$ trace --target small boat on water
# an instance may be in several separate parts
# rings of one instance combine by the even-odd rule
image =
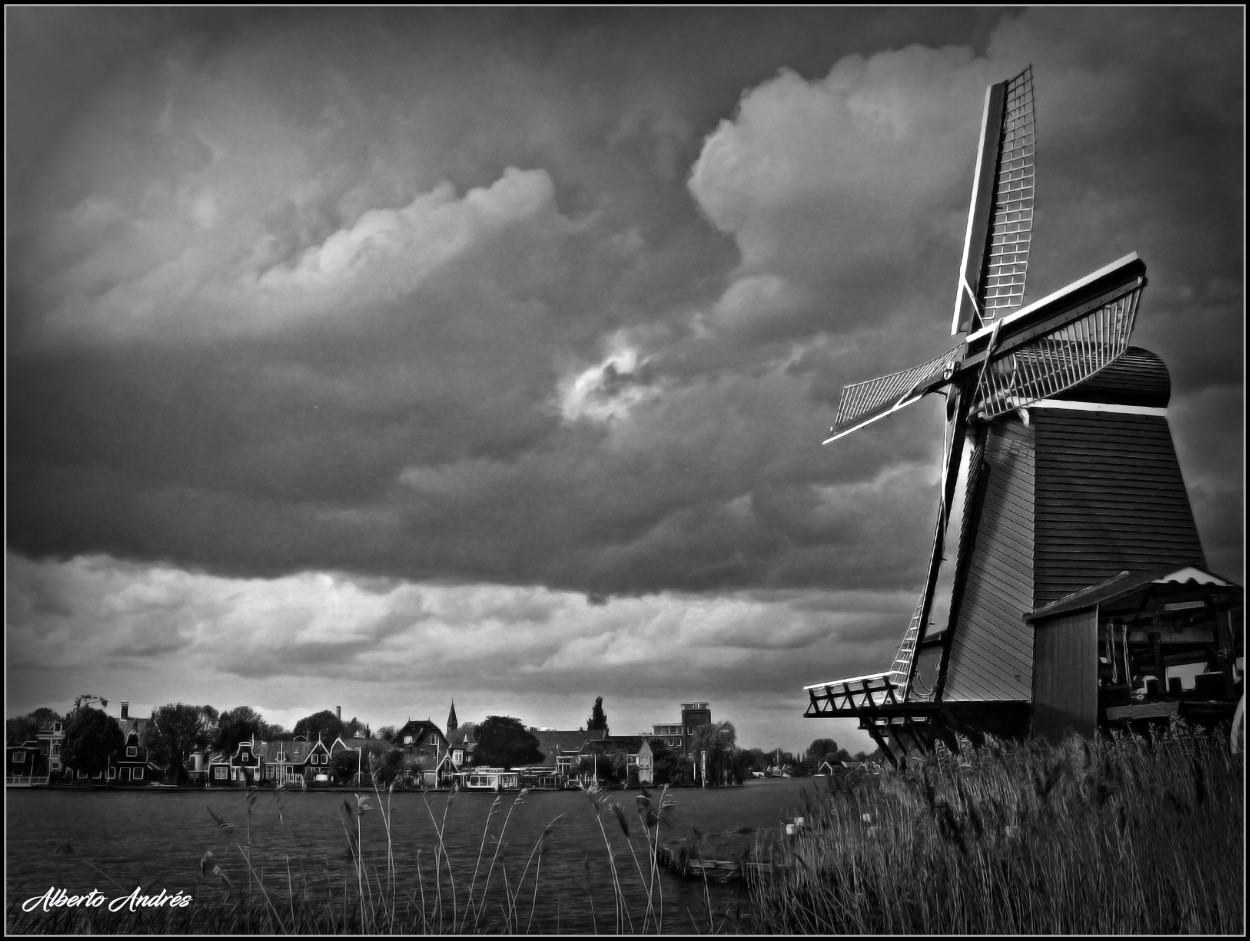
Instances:
[[[659,847],[658,858],[660,865],[677,875],[690,879],[706,879],[720,884],[773,875],[783,867],[771,860],[752,859],[744,856],[737,858],[708,858],[696,849],[681,842],[675,845],[664,844]]]

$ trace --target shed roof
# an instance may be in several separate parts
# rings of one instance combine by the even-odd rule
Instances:
[[[1143,573],[1124,571],[1065,596],[1025,615],[1024,620],[1033,622],[1098,606],[1114,605],[1127,608],[1144,608],[1150,601],[1196,589],[1207,603],[1223,607],[1235,606],[1243,602],[1243,588],[1198,566],[1184,566],[1179,568],[1170,567]]]

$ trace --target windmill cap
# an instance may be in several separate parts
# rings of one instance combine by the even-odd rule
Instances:
[[[1119,358],[1084,382],[1052,398],[1060,400],[1091,402],[1107,404],[1166,408],[1170,398],[1170,377],[1166,366],[1156,354],[1139,347],[1129,347]]]

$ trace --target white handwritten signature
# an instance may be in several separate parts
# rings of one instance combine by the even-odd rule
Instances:
[[[174,908],[186,908],[193,900],[193,895],[177,892],[171,895],[163,889],[152,895],[144,895],[140,886],[128,895],[114,897],[110,900],[96,889],[82,895],[72,895],[62,888],[52,887],[43,895],[26,899],[21,906],[24,912],[40,910],[48,912],[61,908],[101,908],[107,905],[109,912],[117,912],[125,909],[133,912],[141,908],[169,907]]]

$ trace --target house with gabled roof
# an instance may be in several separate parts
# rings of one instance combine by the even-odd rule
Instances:
[[[217,753],[210,758],[208,765],[207,787],[240,785],[248,786],[260,783],[264,778],[265,760],[261,753],[261,744],[252,739],[239,742],[233,754]]]
[[[420,766],[420,780],[427,785],[442,784],[448,770],[443,767],[449,757],[453,766],[450,773],[458,771],[463,763],[465,748],[453,749],[442,730],[431,720],[409,720],[396,733],[391,743],[403,750],[403,762],[406,767]]]
[[[330,745],[325,743],[319,735],[317,741],[309,743],[309,748],[306,760],[306,777],[310,779],[310,783],[333,783],[334,776],[331,766],[332,756]]]
[[[124,740],[122,748],[111,760],[108,772],[108,780],[119,784],[146,783],[152,780],[151,771],[160,771],[155,768],[149,769],[148,753],[142,742],[138,720],[123,720],[122,729]]]
[[[606,738],[606,733],[601,731],[538,729],[529,729],[537,739],[543,758],[540,764],[532,765],[527,768],[527,773],[538,778],[550,775],[558,779],[560,786],[577,775],[578,766],[582,757],[589,754],[588,743]]]
[[[264,780],[286,785],[301,785],[305,783],[308,758],[313,749],[313,743],[309,743],[305,737],[301,736],[296,738],[286,738],[259,743],[256,750],[263,763],[262,776]]]
[[[437,725],[427,718],[426,720],[409,720],[396,732],[393,743],[401,747],[410,747],[427,752],[431,756],[447,751],[448,743],[446,735]]]
[[[22,742],[14,741],[6,746],[6,786],[42,786],[49,782],[49,772],[47,758],[40,753],[40,742],[36,737]]]
[[[64,721],[58,719],[46,723],[37,732],[35,736],[24,741],[9,742],[6,749],[6,782],[15,786],[44,784],[59,779],[64,772],[61,751],[64,734]]]

